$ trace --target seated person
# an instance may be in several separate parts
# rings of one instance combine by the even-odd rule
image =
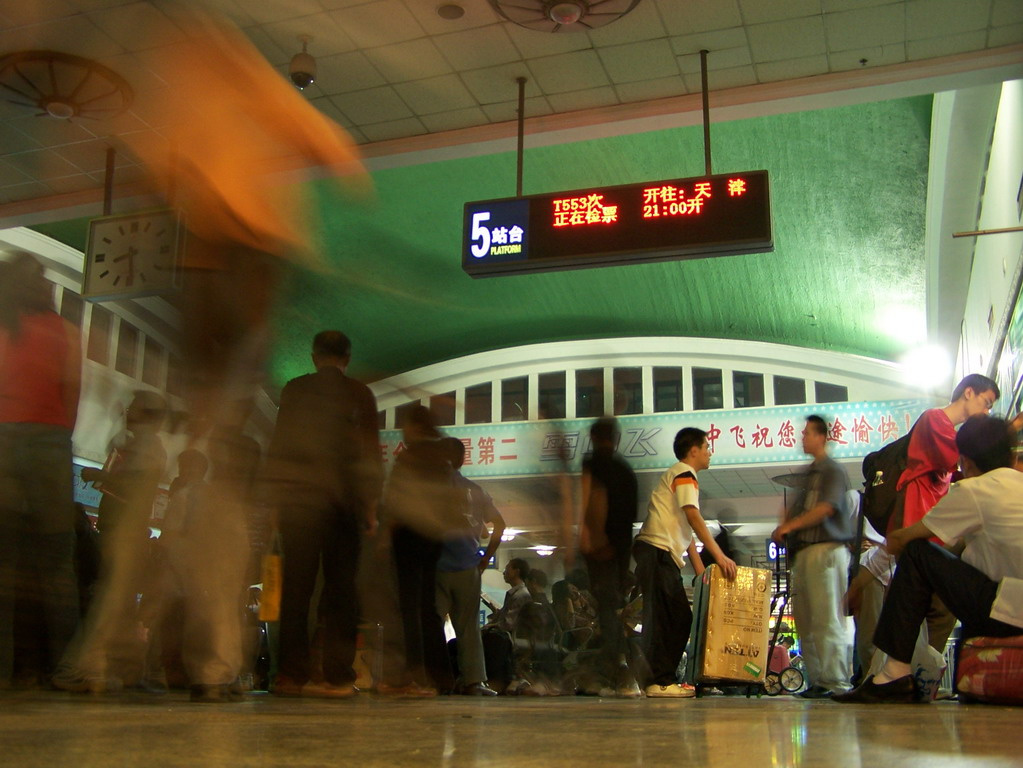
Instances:
[[[488,677],[488,686],[500,692],[505,690],[515,675],[511,636],[515,635],[522,609],[533,600],[524,582],[529,573],[529,564],[523,558],[515,558],[507,562],[502,575],[511,588],[506,592],[503,606],[492,613],[482,631],[481,636],[484,651],[485,667]]]
[[[842,702],[912,702],[918,697],[910,666],[917,633],[935,594],[962,623],[962,637],[987,636],[1003,637],[1023,634],[1023,472],[1016,470],[1013,452],[1017,434],[1004,420],[976,415],[965,422],[955,437],[965,477],[918,522],[888,536],[886,546],[892,554],[901,555],[875,631],[874,645],[889,656],[879,674],[869,677],[858,688],[832,698]],[[961,558],[927,540],[935,536],[949,543],[962,537],[966,542]]]
[[[530,595],[533,602],[544,604],[550,603],[546,590],[549,582],[546,573],[539,569],[531,568],[525,580],[525,585]]]
[[[791,636],[782,636],[778,641],[771,651],[768,667],[768,671],[776,674],[780,673],[791,665],[789,652],[794,644]]]
[[[506,593],[502,608],[490,616],[485,628],[495,628],[514,635],[516,628],[519,614],[523,606],[533,601],[525,582],[530,570],[528,564],[523,558],[514,558],[508,562],[503,572],[504,579],[510,588]]]

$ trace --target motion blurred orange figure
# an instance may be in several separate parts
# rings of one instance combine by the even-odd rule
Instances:
[[[239,32],[196,11],[179,9],[174,18],[185,39],[151,39],[150,69],[170,87],[147,97],[158,112],[178,118],[160,133],[140,132],[122,137],[159,183],[167,182],[171,204],[183,211],[189,235],[185,248],[183,289],[181,297],[183,366],[191,379],[193,417],[199,424],[216,424],[224,407],[250,398],[262,371],[268,337],[266,323],[284,265],[290,262],[313,268],[326,266],[316,253],[309,212],[299,188],[268,177],[271,173],[317,165],[332,177],[344,177],[353,191],[370,189],[351,138],[297,93]]]

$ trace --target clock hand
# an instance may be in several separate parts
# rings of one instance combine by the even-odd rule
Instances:
[[[127,253],[128,259],[128,271],[126,283],[127,286],[132,286],[134,279],[134,255],[138,252],[134,247],[130,247]]]

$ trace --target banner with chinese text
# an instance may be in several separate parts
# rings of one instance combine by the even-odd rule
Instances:
[[[800,463],[807,460],[801,449],[801,434],[807,414],[820,413],[829,423],[829,444],[832,456],[838,459],[860,458],[906,433],[921,413],[934,404],[926,400],[900,400],[877,402],[852,402],[625,416],[617,417],[621,434],[619,450],[636,471],[664,469],[675,462],[672,445],[676,432],[689,425],[707,431],[713,453],[712,466]],[[577,419],[473,425],[442,428],[445,433],[461,440],[467,447],[467,459],[462,471],[466,477],[530,476],[559,472],[561,456],[571,472],[579,471],[582,458],[590,449],[589,428],[594,419]],[[391,467],[397,453],[404,449],[398,429],[381,432],[381,450],[386,469]]]

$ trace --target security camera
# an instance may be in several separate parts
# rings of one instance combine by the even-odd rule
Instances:
[[[317,67],[315,58],[306,52],[306,46],[311,38],[305,35],[299,37],[303,45],[303,50],[292,58],[289,67],[290,79],[298,89],[303,90],[315,81]]]

